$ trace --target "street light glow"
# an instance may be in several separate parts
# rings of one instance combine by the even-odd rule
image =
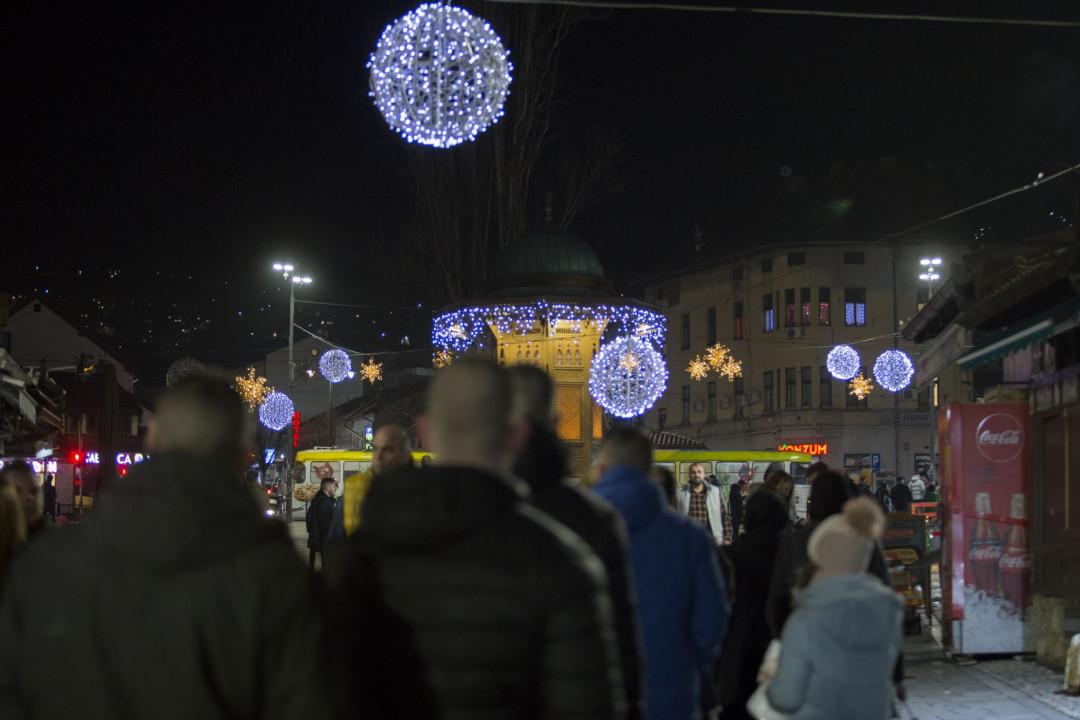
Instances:
[[[930,263],[930,259],[928,258],[922,258],[919,263],[923,266],[928,266]]]
[[[281,271],[284,269],[282,264],[280,263],[274,263],[272,268],[276,271]]]
[[[930,260],[930,265],[935,266],[940,266],[943,262],[941,258],[939,257],[935,257]]]

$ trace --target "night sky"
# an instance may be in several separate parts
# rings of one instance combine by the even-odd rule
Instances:
[[[324,301],[402,307],[416,305],[385,276],[385,245],[416,205],[400,173],[410,149],[388,129],[367,96],[366,60],[383,25],[414,6],[405,1],[62,4],[22,1],[6,7],[3,198],[4,291],[42,294],[106,333],[134,367],[152,374],[182,353],[233,365],[281,343],[288,324],[284,285],[268,268],[273,259],[291,257],[316,279],[308,297]],[[612,277],[625,283],[647,270],[692,260],[696,225],[709,254],[767,242],[883,236],[1080,161],[1080,30],[644,11],[593,10],[571,38],[561,60],[561,101],[554,121],[557,138],[602,129],[624,138],[617,169],[625,189],[579,215],[572,230],[593,244]],[[1075,214],[1078,180],[1068,180],[916,235],[945,243],[979,239],[1000,242],[1049,230]],[[427,310],[353,309],[317,313],[308,305],[299,320],[312,328],[333,319],[332,338],[371,350],[397,348],[403,333],[425,347]],[[815,7],[1080,19],[1077,3],[833,2],[809,3]],[[473,1],[459,3],[483,16],[508,9]]]

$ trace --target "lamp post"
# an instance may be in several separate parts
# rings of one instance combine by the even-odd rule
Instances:
[[[933,294],[934,282],[941,278],[938,270],[944,261],[939,257],[924,257],[920,259],[920,265],[924,271],[918,276],[920,280],[927,282],[929,291],[928,300]]]
[[[274,263],[272,267],[276,271],[281,273],[283,278],[289,281],[290,292],[289,303],[288,363],[288,394],[291,400],[293,396],[295,371],[294,352],[295,300],[295,289],[297,285],[307,285],[312,283],[312,277],[297,274],[294,265],[290,263]],[[285,512],[286,522],[291,523],[292,519],[292,503],[293,463],[292,452],[289,452],[286,465],[285,502]]]

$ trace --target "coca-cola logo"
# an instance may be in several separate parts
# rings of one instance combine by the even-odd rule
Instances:
[[[1031,565],[1031,559],[1030,555],[1024,554],[1004,554],[1001,559],[999,567],[1004,571],[1009,572],[1027,570]]]
[[[1023,428],[1018,419],[1011,415],[1000,413],[994,413],[984,418],[979,424],[975,432],[976,447],[981,455],[988,460],[997,463],[1005,463],[1017,458],[1023,450]]]

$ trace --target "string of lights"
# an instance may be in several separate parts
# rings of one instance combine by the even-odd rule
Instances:
[[[602,0],[486,0],[490,2],[509,4],[530,4],[618,10],[656,10],[711,13],[742,13],[768,15],[825,17],[830,18],[928,22],[967,24],[986,24],[1019,26],[1071,28],[1080,27],[1080,22],[1064,20],[990,17],[957,16],[903,13],[882,13],[763,7],[696,5],[670,3],[634,2],[609,2]]]

